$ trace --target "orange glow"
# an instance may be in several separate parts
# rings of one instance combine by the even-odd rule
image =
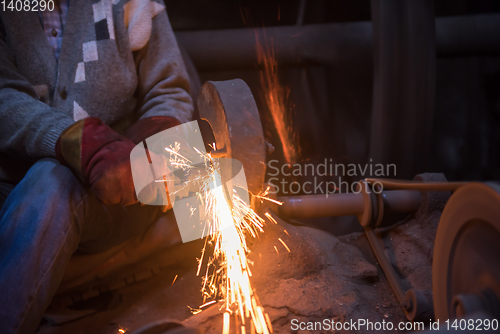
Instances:
[[[256,48],[259,65],[264,66],[260,74],[260,81],[265,97],[266,102],[271,114],[272,118],[283,148],[284,157],[288,163],[292,163],[296,161],[297,155],[297,151],[294,142],[293,130],[290,117],[285,107],[286,100],[288,99],[289,91],[280,85],[278,73],[278,65],[275,59],[273,42],[271,39],[271,47],[261,44],[256,30]]]

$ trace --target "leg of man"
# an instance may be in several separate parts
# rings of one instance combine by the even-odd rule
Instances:
[[[11,333],[33,333],[59,285],[71,256],[83,241],[85,251],[96,252],[115,245],[143,232],[161,212],[158,208],[109,206],[105,206],[94,197],[87,188],[83,187],[71,171],[53,159],[45,159],[37,162],[28,172],[22,181],[15,187],[7,198],[0,212],[0,305],[0,332]]]
[[[8,196],[12,191],[15,186],[11,184],[7,183],[4,183],[0,182],[0,210]]]

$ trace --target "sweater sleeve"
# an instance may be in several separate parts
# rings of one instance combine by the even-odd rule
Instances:
[[[30,159],[38,159],[46,157],[55,157],[55,144],[60,134],[66,128],[73,123],[73,119],[59,110],[50,107],[38,99],[33,87],[18,71],[15,64],[15,59],[0,32],[0,152]]]
[[[141,118],[156,116],[169,116],[175,118],[182,123],[192,120],[193,108],[192,100],[189,94],[189,79],[179,49],[166,12],[163,10],[152,18],[151,34],[148,43],[138,51],[134,52],[134,58],[138,74],[138,88],[137,93],[139,105],[139,114]]]

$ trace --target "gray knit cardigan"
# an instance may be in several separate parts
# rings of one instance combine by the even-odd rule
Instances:
[[[88,116],[98,117],[111,127],[120,128],[142,117],[159,116],[171,116],[183,123],[191,119],[193,110],[186,71],[164,7],[163,3],[149,0],[101,0],[95,1],[75,0],[70,2],[59,61],[57,62],[42,28],[38,12],[0,12],[0,182],[18,182],[34,162],[45,157],[54,157],[55,144],[61,132],[75,121]]]

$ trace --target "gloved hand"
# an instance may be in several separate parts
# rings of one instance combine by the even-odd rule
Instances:
[[[130,154],[135,145],[132,141],[114,131],[97,118],[93,117],[88,117],[73,124],[61,134],[56,144],[56,156],[59,161],[69,167],[82,182],[90,187],[95,196],[105,204],[109,205],[113,204],[130,205],[138,202],[135,191],[131,168]],[[150,188],[151,202],[156,198],[157,192],[155,185],[151,183]],[[144,164],[144,173],[150,173],[149,164]],[[161,155],[157,159],[165,159]]]
[[[124,136],[136,144],[137,144],[160,132],[179,125],[181,124],[177,119],[165,116],[154,116],[145,118],[139,120],[133,124],[125,131]],[[175,194],[178,192],[178,188],[175,183],[175,177],[171,174],[171,182],[165,183],[165,187],[171,192]],[[175,195],[168,199],[168,205],[163,205],[163,211],[165,212],[172,208]],[[143,194],[141,191],[140,198],[141,203],[146,204],[144,200]],[[176,138],[178,142],[182,139]],[[186,148],[186,145],[182,146]]]

